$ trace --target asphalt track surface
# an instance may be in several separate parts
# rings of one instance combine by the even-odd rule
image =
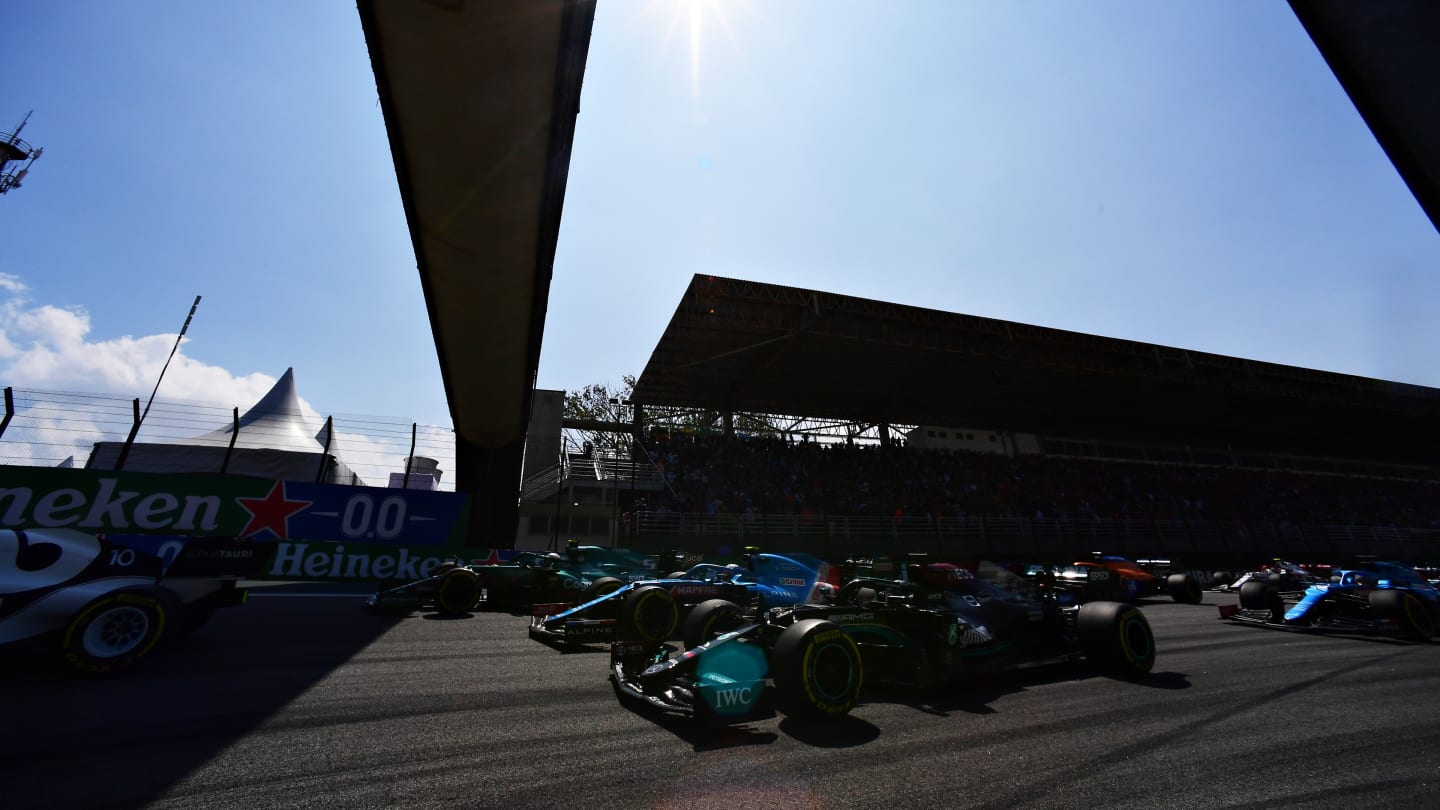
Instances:
[[[1440,802],[1440,645],[1298,634],[1223,623],[1215,607],[1236,597],[1211,592],[1201,607],[1156,601],[1143,606],[1160,648],[1155,672],[1140,681],[1113,680],[1072,665],[964,683],[929,692],[870,693],[851,716],[838,723],[808,726],[780,716],[739,728],[708,730],[636,713],[619,704],[606,678],[607,654],[559,652],[527,638],[525,617],[487,612],[451,620],[423,614],[381,619],[362,612],[358,597],[264,596],[222,613],[191,639],[156,652],[133,672],[90,680],[27,657],[0,659],[0,807],[368,808],[397,807],[570,808],[949,808],[970,807],[1099,808],[1424,807]]]

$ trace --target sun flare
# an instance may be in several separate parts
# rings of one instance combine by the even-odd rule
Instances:
[[[744,4],[744,0],[665,0],[670,7],[670,14],[662,44],[662,49],[667,47],[671,39],[682,26],[688,37],[688,55],[691,99],[698,104],[700,98],[704,48],[708,30],[713,26],[717,26],[736,48],[740,50],[727,14],[727,7],[733,8]]]

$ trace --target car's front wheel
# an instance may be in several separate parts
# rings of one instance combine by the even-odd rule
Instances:
[[[467,568],[462,567],[449,570],[442,575],[435,597],[437,611],[443,615],[456,616],[467,614],[476,606],[481,594],[479,578],[475,573]]]
[[[722,599],[712,599],[701,603],[692,609],[684,621],[683,638],[686,649],[692,649],[711,640],[724,633],[742,626],[745,620],[744,613],[740,607],[732,602]]]
[[[837,718],[846,714],[857,704],[863,681],[863,665],[859,650],[853,639],[837,624],[821,619],[809,619],[795,623],[782,632],[772,651],[772,674],[785,711],[790,716],[813,719]]]
[[[674,632],[678,622],[678,609],[672,596],[665,588],[651,585],[637,588],[626,595],[621,607],[618,629],[621,639],[656,642],[668,640]]]

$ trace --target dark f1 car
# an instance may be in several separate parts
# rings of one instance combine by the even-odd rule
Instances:
[[[1041,587],[1054,588],[1078,594],[1079,601],[1107,600],[1128,602],[1156,596],[1169,596],[1176,602],[1198,604],[1203,600],[1203,587],[1193,576],[1187,573],[1174,573],[1161,576],[1124,557],[1113,555],[1098,555],[1094,561],[1083,561],[1049,570],[1032,571],[1029,575]]]
[[[776,707],[790,715],[814,718],[844,715],[857,703],[864,682],[926,687],[962,676],[1086,659],[1105,671],[1124,676],[1148,673],[1155,661],[1154,635],[1139,608],[1114,601],[1064,606],[1050,594],[1036,600],[1005,589],[953,565],[910,563],[901,581],[858,577],[840,588],[832,605],[807,604],[771,609],[751,618],[739,605],[723,600],[707,601],[692,611],[689,622],[710,632],[726,631],[683,652],[671,645],[631,641],[612,644],[611,679],[622,701],[722,724],[768,716]]]
[[[43,651],[59,651],[73,668],[92,673],[116,672],[136,664],[165,639],[193,632],[206,622],[218,608],[242,604],[246,593],[237,586],[242,578],[252,576],[263,560],[259,549],[249,541],[226,537],[175,539],[178,550],[172,562],[95,534],[66,529],[0,530],[0,646],[26,647]]]
[[[633,582],[581,603],[535,604],[529,631],[532,638],[554,644],[569,645],[618,639],[662,642],[672,637],[683,619],[686,638],[694,640],[710,631],[709,627],[696,625],[689,619],[693,607],[716,598],[741,607],[752,615],[766,609],[820,599],[830,586],[820,581],[829,566],[809,556],[760,553],[753,550],[745,556],[745,565],[698,564],[679,576]]]
[[[1221,605],[1219,611],[1222,619],[1243,623],[1292,630],[1390,635],[1413,641],[1424,641],[1434,637],[1440,618],[1440,592],[1412,568],[1397,562],[1372,562],[1364,569],[1349,569],[1336,571],[1329,583],[1311,583],[1296,600],[1268,581],[1249,581],[1239,588],[1239,605]]]
[[[378,611],[406,611],[431,608],[444,615],[463,615],[481,604],[488,609],[524,610],[536,603],[550,603],[558,600],[585,601],[613,592],[628,582],[657,577],[657,565],[674,566],[684,557],[675,552],[657,558],[646,558],[621,550],[570,543],[565,553],[521,552],[509,561],[498,564],[475,564],[443,563],[424,579],[381,590],[366,600],[366,607]]]
[[[1216,590],[1237,592],[1246,584],[1252,582],[1268,583],[1280,592],[1302,591],[1310,585],[1319,581],[1317,577],[1304,567],[1295,563],[1277,559],[1254,570],[1242,574],[1238,577],[1232,577],[1223,582],[1217,582]]]

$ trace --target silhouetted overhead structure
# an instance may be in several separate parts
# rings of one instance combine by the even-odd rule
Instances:
[[[370,54],[456,434],[456,488],[475,497],[470,539],[478,545],[511,545],[515,535],[525,434],[536,376],[581,85],[595,8],[593,0],[360,0],[358,7]]]
[[[1429,465],[1440,455],[1440,390],[1417,386],[777,285],[695,275],[634,388],[631,397],[637,404],[835,418],[869,423],[970,426],[1059,437],[1286,452]]]
[[[0,132],[0,196],[15,188],[19,188],[33,163],[42,155],[43,149],[32,146],[19,137],[30,115],[29,112],[12,133]]]
[[[1432,0],[1290,0],[1291,7],[1386,153],[1436,228],[1440,230],[1440,5]]]

